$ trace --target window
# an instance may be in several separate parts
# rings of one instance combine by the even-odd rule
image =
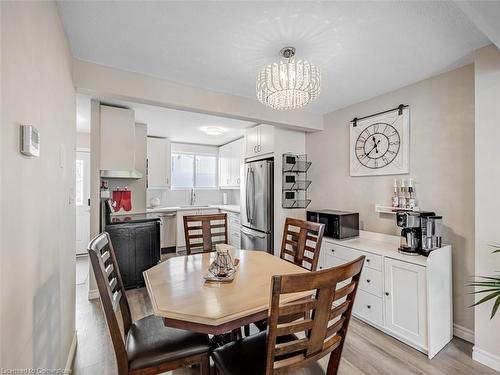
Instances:
[[[172,189],[179,189],[206,188],[216,188],[217,159],[215,155],[205,155],[178,153],[172,153]]]

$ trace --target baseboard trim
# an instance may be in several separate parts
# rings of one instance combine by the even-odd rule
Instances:
[[[77,344],[77,332],[75,329],[72,341],[68,355],[67,362],[66,360],[65,370],[72,370],[74,360],[76,352]]]
[[[500,357],[487,352],[474,346],[472,356],[473,360],[474,360],[487,366],[497,371],[500,371]]]
[[[92,289],[94,290],[89,290],[88,295],[88,300],[92,300],[100,298],[98,289]]]
[[[453,335],[471,343],[474,344],[474,331],[471,330],[462,326],[455,324],[453,324]]]

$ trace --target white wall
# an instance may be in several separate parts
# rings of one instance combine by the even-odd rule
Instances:
[[[443,217],[445,228],[444,241],[453,245],[454,322],[467,330],[473,330],[473,311],[469,306],[474,302],[466,285],[474,271],[474,71],[471,65],[423,81],[398,90],[325,115],[325,131],[307,134],[306,149],[312,163],[310,176],[312,180],[310,189],[311,207],[359,211],[362,227],[366,230],[391,234],[400,234],[393,215],[375,213],[374,208],[375,203],[390,204],[394,176],[349,177],[349,122],[355,117],[359,117],[395,107],[401,103],[410,105],[410,176],[416,180],[417,197],[422,209],[435,211]]]
[[[493,275],[500,270],[500,254],[491,254],[492,249],[490,245],[494,243],[500,243],[500,222],[497,215],[500,210],[500,201],[498,197],[500,190],[500,175],[499,171],[500,159],[499,147],[500,133],[500,52],[494,45],[478,50],[475,57],[475,107],[476,111],[475,124],[475,180],[476,184],[475,207],[476,226],[475,253],[475,274],[485,276]],[[500,312],[490,321],[492,302],[475,307],[475,344],[473,355],[475,359],[500,371]],[[476,296],[477,300],[485,295],[483,294]]]
[[[1,74],[2,95],[1,140],[1,248],[0,259],[1,279],[0,284],[1,368],[64,368],[75,331],[75,249],[75,205],[69,200],[74,191],[75,134],[76,130],[75,95],[71,74],[71,56],[55,2],[1,2],[2,69]],[[39,158],[30,158],[19,154],[19,124],[34,124],[41,132],[41,154]]]

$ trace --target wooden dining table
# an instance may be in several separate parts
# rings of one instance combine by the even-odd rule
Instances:
[[[170,327],[215,335],[221,335],[246,325],[267,318],[271,291],[271,280],[273,275],[304,273],[308,271],[292,263],[262,251],[236,250],[232,256],[240,260],[234,279],[229,282],[209,282],[202,277],[207,274],[209,266],[215,257],[215,253],[207,253],[194,255],[173,257],[145,271],[144,276],[147,289],[155,315],[163,317],[165,324]],[[280,299],[284,303],[308,296],[310,292],[285,295]]]

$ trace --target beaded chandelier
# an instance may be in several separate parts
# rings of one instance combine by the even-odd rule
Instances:
[[[291,47],[285,47],[280,52],[283,60],[264,67],[257,77],[256,91],[258,100],[265,105],[273,108],[282,110],[299,108],[307,104],[318,97],[320,90],[320,71],[318,67],[306,61],[300,60],[296,61],[292,58],[295,54],[295,48]]]

